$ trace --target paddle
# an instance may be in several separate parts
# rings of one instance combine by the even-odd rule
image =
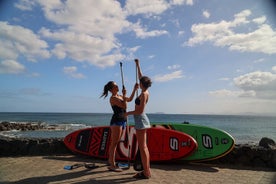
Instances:
[[[136,85],[138,82],[138,69],[136,65],[135,64],[136,72]],[[138,89],[136,92],[136,97],[138,97]],[[137,59],[133,60],[136,62]]]
[[[143,169],[142,161],[139,148],[138,148],[136,156],[134,160],[134,162],[133,166],[134,170],[138,171],[142,171]],[[136,83],[138,83],[138,70],[137,65],[135,65],[136,67]],[[138,99],[138,89],[136,92],[136,96]],[[136,62],[137,59],[133,60]]]
[[[129,130],[128,121],[126,121],[126,132],[127,136],[126,134],[125,139],[127,139],[128,147],[128,161],[127,165],[125,164],[119,163],[118,166],[123,169],[129,169],[130,167],[130,150],[129,135]],[[122,79],[122,86],[123,90],[125,90],[124,79],[123,71],[122,62],[120,62],[121,77]]]
[[[124,78],[123,71],[122,62],[120,62],[121,78],[122,78],[122,85],[123,91],[125,88],[124,82]]]

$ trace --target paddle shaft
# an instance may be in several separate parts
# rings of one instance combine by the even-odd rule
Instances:
[[[121,78],[122,80],[122,88],[125,89],[124,80],[124,76],[123,71],[122,62],[120,62]]]
[[[138,82],[138,69],[137,65],[135,65],[136,69],[136,85]],[[136,97],[138,97],[138,89],[136,92]],[[133,60],[136,62],[137,59]]]
[[[130,167],[130,150],[129,135],[129,131],[128,120],[126,120],[126,132],[127,136],[126,134],[125,139],[127,138],[128,140],[127,139],[128,145],[128,170]],[[121,77],[122,79],[122,86],[123,90],[125,90],[124,79],[123,69],[122,62],[120,62]]]

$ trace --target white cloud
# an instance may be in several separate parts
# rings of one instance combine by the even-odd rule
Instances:
[[[80,62],[86,62],[100,67],[113,66],[118,61],[124,59],[125,56],[121,53],[121,43],[116,39],[115,34],[119,34],[128,29],[130,23],[126,19],[125,15],[118,1],[89,1],[82,0],[81,2],[67,1],[52,4],[47,1],[40,1],[47,19],[63,27],[57,30],[53,29],[52,30],[44,28],[40,29],[40,34],[44,37],[56,41],[52,51],[58,58],[62,59],[68,57]]]
[[[41,5],[43,8],[46,18],[51,21],[59,25],[66,25],[68,31],[92,35],[95,37],[103,37],[112,39],[115,33],[120,33],[125,27],[129,26],[129,22],[126,19],[126,17],[118,1],[110,1],[106,0],[98,1],[85,0],[78,2],[72,1],[68,1],[60,2],[56,4],[52,4],[47,1],[40,1]]]
[[[58,58],[62,59],[66,57],[70,57],[77,61],[81,62],[85,61],[91,64],[102,67],[114,65],[116,61],[122,60],[125,56],[119,52],[120,44],[113,40],[97,37],[91,36],[88,34],[79,33],[61,30],[53,32],[44,28],[40,30],[40,34],[45,37],[49,38],[58,42],[52,51]]]
[[[41,36],[49,40],[52,40],[54,44],[52,47],[51,51],[57,58],[62,59],[68,57],[80,62],[87,62],[90,64],[102,67],[112,66],[117,62],[124,59],[129,55],[133,55],[133,52],[129,54],[123,54],[123,51],[129,51],[128,48],[124,48],[116,37],[116,35],[132,31],[136,34],[137,38],[145,39],[145,38],[161,36],[169,33],[164,30],[150,30],[139,23],[133,23],[127,20],[127,16],[138,12],[144,14],[152,13],[157,14],[163,12],[171,6],[169,2],[156,0],[155,2],[143,1],[127,1],[125,7],[121,7],[121,4],[117,1],[102,0],[100,1],[83,0],[79,2],[75,1],[39,1],[35,4],[41,6],[45,17],[50,21],[56,24],[59,29],[47,28],[41,28],[39,32]],[[17,4],[17,7],[31,7],[35,5],[29,1],[22,0],[21,2]],[[177,5],[186,2],[182,0],[176,0],[171,2],[172,4]],[[130,14],[126,14],[126,10],[130,10]],[[135,10],[130,9],[134,6]]]
[[[258,71],[250,73],[234,78],[234,84],[241,89],[245,91],[255,91],[256,95],[256,97],[266,99],[272,99],[276,100],[276,74],[271,73],[269,72],[265,72]]]
[[[151,59],[155,58],[155,55],[152,55],[148,56],[149,59]]]
[[[175,71],[171,73],[162,75],[157,75],[154,77],[153,78],[154,81],[159,82],[165,82],[175,79],[183,78],[184,77],[181,70],[177,70],[179,71]]]
[[[150,0],[152,1],[144,0],[138,0],[140,1],[134,0],[127,0],[126,3],[125,7],[128,14],[132,15],[141,14],[160,14],[168,9],[170,5],[169,4],[167,1],[163,0]]]
[[[127,60],[132,60],[137,57],[135,57],[135,52],[139,50],[141,46],[134,46],[136,47],[128,48],[125,49],[127,54],[125,58],[123,59],[126,60],[129,61]]]
[[[186,4],[189,5],[193,5],[194,4],[194,0],[186,0]]]
[[[82,74],[77,72],[77,67],[73,66],[67,66],[69,67],[64,67],[63,70],[63,72],[73,78],[82,79],[80,78],[84,78],[86,77]]]
[[[134,46],[136,47],[129,48],[129,52],[133,53],[137,51],[141,46]]]
[[[276,73],[276,66],[273,66],[272,69],[273,72]]]
[[[235,91],[233,90],[229,90],[225,89],[213,91],[209,92],[210,95],[222,97],[249,97],[259,99],[265,99],[276,100],[276,74],[275,74],[268,72],[255,71],[255,72],[245,74],[237,77],[233,79],[233,81],[234,85],[240,89]],[[272,69],[274,72],[274,67]]]
[[[258,71],[250,73],[234,78],[234,83],[236,86],[245,90],[268,90],[273,89],[271,90],[276,90],[276,75],[269,72],[265,72]]]
[[[5,60],[0,62],[0,74],[16,74],[23,73],[25,71],[25,67],[21,64],[16,61],[12,60]]]
[[[39,77],[40,75],[40,73],[35,72],[33,73],[32,73],[28,76],[33,77]]]
[[[133,30],[136,34],[137,37],[143,39],[150,37],[154,37],[164,35],[169,33],[165,30],[157,30],[147,31],[147,28],[143,28],[140,24],[140,22],[135,23],[137,24],[132,24],[132,26],[131,26]]]
[[[253,97],[255,96],[255,92],[253,91],[233,91],[225,89],[221,89],[223,90],[210,91],[209,94],[213,96],[220,97],[224,97],[222,98],[227,97]]]
[[[210,14],[208,10],[204,10],[202,14],[205,18],[209,18],[210,16]]]
[[[255,60],[254,63],[261,63],[265,61],[265,59],[264,58],[260,58],[260,59]]]
[[[38,57],[39,58],[49,58],[50,54],[47,49],[49,45],[31,30],[23,27],[21,26],[17,26],[11,25],[6,22],[1,22],[0,20],[0,58],[16,60],[17,59],[19,55],[25,56],[29,61],[36,61]]]
[[[160,14],[167,10],[173,6],[177,6],[185,4],[186,5],[193,5],[194,0],[172,0],[168,1],[164,0],[150,0],[152,1],[146,0],[138,0],[140,1],[134,0],[127,0],[126,2],[125,9],[128,15],[146,14],[147,16],[156,15]]]
[[[184,4],[184,3],[188,5],[192,5],[193,4],[193,0],[172,0],[169,2],[173,5],[180,5]]]
[[[180,65],[170,65],[172,66],[168,66],[169,71],[170,70],[174,70],[177,69],[181,67]]]
[[[231,79],[227,77],[222,77],[224,78],[220,78],[219,80],[224,81],[229,81]]]
[[[185,31],[179,31],[178,34],[178,36],[183,36],[185,33]]]
[[[20,0],[16,3],[14,3],[14,6],[19,9],[25,11],[27,11],[32,10],[32,9],[36,2],[31,0]]]
[[[50,53],[45,49],[49,49],[53,55],[59,59],[70,58],[79,62],[84,62],[101,67],[113,66],[117,62],[127,58],[133,55],[135,51],[128,53],[130,50],[122,45],[116,36],[133,31],[137,38],[144,39],[168,34],[167,30],[151,30],[139,22],[135,23],[129,21],[128,16],[142,14],[146,17],[153,14],[153,18],[174,6],[187,5],[192,5],[194,0],[174,0],[170,1],[164,0],[155,0],[151,1],[145,0],[138,1],[134,0],[127,0],[124,7],[117,1],[104,0],[60,1],[51,0],[47,1],[41,1],[19,0],[15,5],[18,9],[31,11],[36,5],[40,7],[44,13],[45,18],[56,25],[55,27],[40,28],[39,35],[51,43],[50,49],[45,41],[39,40],[39,37],[33,33],[33,37],[29,39],[30,46],[35,46],[36,49],[29,48],[24,50],[35,51],[37,52],[29,55],[23,52],[24,48],[20,47],[20,52],[25,56],[27,55],[29,60],[35,61],[35,56],[39,55],[43,57],[50,57]],[[7,42],[5,47],[0,50],[0,54],[4,53],[14,59],[18,56],[18,51],[12,51],[13,44]],[[27,37],[19,34],[13,34],[25,38]],[[36,44],[32,43],[34,40]]]
[[[262,24],[265,23],[266,19],[266,18],[267,17],[263,16],[255,19],[253,19],[253,23],[254,22],[258,24]]]
[[[193,46],[197,44],[201,44],[205,42],[210,42],[219,47],[227,47],[231,50],[234,50],[242,52],[259,52],[267,54],[276,54],[276,31],[272,29],[270,25],[264,23],[266,18],[264,17],[257,18],[253,20],[249,20],[247,17],[251,15],[251,11],[245,10],[234,16],[234,20],[230,21],[221,21],[217,23],[201,24],[194,24],[191,29],[194,35],[194,36],[187,41],[184,45]],[[250,27],[250,23],[257,23],[258,27],[254,30],[250,32],[251,29],[248,28],[249,31],[246,33],[235,33],[235,29],[245,25]]]

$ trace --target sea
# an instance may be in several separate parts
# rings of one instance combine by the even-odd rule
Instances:
[[[155,123],[187,123],[201,125],[216,128],[228,132],[235,140],[236,144],[258,144],[262,137],[272,138],[276,142],[276,116],[267,116],[245,115],[223,115],[191,114],[147,114],[152,124]],[[7,121],[13,123],[34,123],[42,124],[48,128],[46,130],[24,131],[13,130],[0,132],[1,136],[24,138],[62,138],[71,132],[83,128],[109,125],[112,114],[108,113],[42,113],[34,112],[36,113],[24,112],[0,112],[0,122]],[[134,124],[133,116],[129,116],[128,121],[129,124]]]

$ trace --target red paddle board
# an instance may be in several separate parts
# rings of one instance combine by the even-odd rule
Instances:
[[[197,148],[197,143],[193,137],[185,133],[167,129],[157,128],[148,128],[147,131],[147,144],[149,149],[150,157],[150,161],[165,161],[182,158],[191,155]],[[73,132],[68,135],[64,138],[64,142],[67,147],[73,152],[94,157],[106,159],[108,158],[108,152],[110,143],[111,131],[110,126],[100,126],[102,127],[97,127],[82,129]],[[138,145],[136,135],[136,131],[134,127],[130,125],[129,130],[129,136],[124,132],[121,139],[122,140],[117,147],[116,156],[116,160],[128,160],[128,155],[130,155],[130,160],[134,160],[138,149]],[[131,146],[129,154],[128,143],[128,137]]]

